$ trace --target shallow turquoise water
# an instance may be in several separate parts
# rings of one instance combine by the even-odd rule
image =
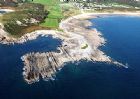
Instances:
[[[25,83],[22,77],[22,71],[23,65],[19,57],[30,51],[35,52],[39,51],[42,52],[46,51],[55,50],[58,45],[61,45],[61,41],[56,39],[52,39],[51,37],[47,38],[43,37],[26,43],[22,45],[9,46],[5,45],[0,45],[0,79],[1,77],[0,84],[0,99],[140,99],[140,41],[140,17],[112,16],[108,17],[104,17],[90,20],[95,24],[91,28],[95,27],[102,32],[103,35],[107,40],[106,46],[100,48],[107,53],[106,54],[119,61],[123,63],[128,63],[129,67],[128,69],[116,67],[116,66],[103,63],[82,62],[78,65],[71,63],[67,64],[56,76],[56,80],[46,82],[41,80],[40,82],[30,85]]]

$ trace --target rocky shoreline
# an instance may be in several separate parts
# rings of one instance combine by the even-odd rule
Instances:
[[[108,56],[102,51],[98,48],[106,43],[106,40],[103,38],[101,33],[95,29],[89,29],[88,27],[92,25],[92,23],[86,19],[94,18],[98,17],[93,14],[85,14],[83,15],[79,15],[71,17],[65,20],[60,23],[60,29],[64,30],[63,31],[49,30],[40,30],[30,33],[25,34],[25,35],[20,38],[12,38],[8,36],[7,36],[3,39],[2,37],[1,43],[6,44],[22,43],[35,39],[39,36],[45,36],[52,35],[53,38],[58,38],[62,40],[62,44],[61,46],[57,48],[58,52],[53,52],[35,53],[30,53],[30,52],[23,56],[21,58],[24,64],[23,72],[23,76],[25,80],[28,84],[31,84],[39,81],[40,77],[46,80],[52,79],[56,72],[60,70],[64,65],[66,63],[70,62],[74,62],[82,60],[97,62],[105,62],[118,65],[127,68],[127,65],[123,65],[123,64],[116,61],[112,60],[112,58]],[[1,28],[2,33],[3,31],[3,36],[7,35],[6,34]]]
[[[28,33],[19,38],[15,38],[9,35],[4,31],[2,30],[4,29],[0,29],[1,34],[0,37],[0,43],[3,44],[7,44],[8,45],[13,44],[13,45],[17,43],[17,44],[21,44],[26,42],[32,40],[36,39],[38,36],[45,36],[52,35],[54,38],[54,36],[57,37],[57,33],[55,33],[60,31],[50,30],[38,30],[31,33]]]
[[[4,30],[3,24],[0,23],[0,43],[3,44],[12,44],[19,43],[21,44],[30,40],[36,39],[39,35],[44,35],[42,36],[50,34],[55,35],[61,31],[51,30],[36,30],[35,32],[24,34],[22,37],[18,38],[13,37],[8,33],[5,31]],[[73,27],[66,25],[67,26],[61,25],[65,22],[72,22],[69,20],[76,19],[80,19],[85,21],[83,22],[79,22],[79,24],[77,24],[76,29],[77,29],[79,25],[79,28],[79,29],[86,28],[92,24],[86,19],[96,18],[101,16],[112,15],[123,15],[136,16],[140,16],[140,14],[138,12],[134,13],[128,12],[124,13],[126,12],[115,12],[113,13],[89,13],[77,15],[69,18],[65,20],[60,23],[60,28],[65,32],[69,32],[73,30],[74,29]],[[15,10],[11,10],[5,9],[5,10],[11,12]],[[70,27],[71,29],[71,30],[69,29],[69,31],[66,29]],[[81,25],[82,28],[80,28]],[[56,32],[57,32],[57,33],[53,33]],[[62,34],[64,34],[63,32]]]
[[[40,77],[46,80],[52,79],[56,72],[60,70],[64,65],[65,63],[72,62],[76,62],[82,60],[97,62],[103,62],[112,63],[117,65],[126,67],[126,66],[116,61],[113,61],[109,56],[105,55],[105,53],[100,50],[99,51],[99,47],[105,44],[105,40],[102,36],[100,32],[99,32],[95,29],[88,29],[87,27],[92,25],[89,21],[78,18],[73,17],[71,18],[70,18],[61,22],[60,27],[62,30],[63,28],[63,32],[58,32],[54,31],[54,34],[51,34],[55,37],[57,37],[62,40],[63,40],[61,47],[59,47],[57,48],[59,52],[55,52],[33,53],[28,53],[21,58],[24,64],[23,74],[25,81],[29,84],[31,84],[39,81]],[[43,30],[41,33],[45,35],[48,31]],[[89,45],[83,49],[82,46],[82,45]],[[41,31],[37,31],[36,35],[40,33],[40,32]]]

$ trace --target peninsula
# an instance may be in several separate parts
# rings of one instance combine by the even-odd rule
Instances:
[[[114,61],[102,51],[98,48],[101,46],[105,44],[105,39],[103,38],[101,33],[95,29],[92,29],[92,30],[85,28],[87,27],[91,25],[91,24],[89,21],[80,19],[80,17],[83,15],[77,15],[79,16],[72,17],[60,23],[60,28],[64,30],[64,32],[61,32],[55,31],[53,35],[52,32],[46,31],[36,31],[36,33],[34,34],[42,33],[42,35],[46,35],[50,33],[55,37],[60,39],[63,40],[62,44],[58,49],[59,52],[55,52],[33,53],[28,53],[20,58],[23,60],[24,64],[24,70],[23,74],[24,78],[29,84],[34,82],[39,81],[39,74],[45,80],[53,79],[53,77],[57,71],[61,69],[66,63],[71,62],[77,62],[81,60],[97,62],[105,62],[118,65],[118,66],[122,66],[126,68],[128,67],[116,61]],[[94,16],[85,15],[84,14],[85,18],[92,17]]]
[[[101,33],[96,29],[93,29],[87,28],[92,25],[90,21],[87,19],[96,18],[101,15],[117,14],[126,15],[137,15],[139,16],[138,12],[134,12],[128,11],[124,13],[124,12],[119,11],[102,13],[98,12],[94,13],[90,13],[84,12],[83,8],[82,10],[78,11],[83,13],[73,16],[74,13],[69,17],[62,18],[62,16],[61,15],[62,20],[59,23],[58,27],[52,28],[49,27],[47,22],[51,20],[53,20],[49,17],[44,17],[46,23],[42,23],[35,18],[37,17],[32,17],[33,22],[38,22],[35,24],[38,24],[44,27],[44,25],[48,26],[47,28],[39,28],[39,30],[36,30],[29,33],[24,34],[19,37],[14,37],[9,34],[8,33],[5,29],[5,28],[2,23],[1,25],[0,32],[0,43],[5,44],[23,43],[37,38],[39,36],[43,36],[47,37],[48,35],[52,35],[53,38],[58,38],[62,40],[62,44],[61,46],[57,48],[57,52],[53,51],[40,53],[40,52],[34,53],[36,52],[30,52],[22,56],[21,58],[24,64],[23,71],[23,76],[25,81],[29,84],[31,84],[35,82],[38,82],[41,76],[44,80],[47,80],[52,79],[56,72],[60,70],[66,63],[71,62],[77,62],[81,60],[97,62],[104,62],[118,65],[127,68],[129,67],[115,60],[108,56],[102,51],[99,48],[105,44],[106,42]],[[16,20],[16,23],[21,25],[20,26],[26,27],[27,23],[25,21],[26,25]],[[36,25],[34,24],[30,24],[29,26]],[[42,15],[46,14],[43,11]],[[58,16],[57,18],[57,22],[60,17],[60,15],[58,19]],[[35,19],[37,20],[33,20],[33,18]],[[55,17],[55,21],[56,23],[56,19]]]

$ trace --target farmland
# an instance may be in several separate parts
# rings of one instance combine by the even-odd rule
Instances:
[[[34,3],[39,3],[44,5],[46,10],[50,11],[49,12],[48,16],[47,17],[44,21],[44,22],[41,23],[40,26],[47,27],[52,28],[50,27],[54,28],[58,28],[58,25],[60,21],[63,17],[61,10],[61,7],[59,5],[59,0],[32,0],[34,1],[30,0],[29,1],[29,2]]]

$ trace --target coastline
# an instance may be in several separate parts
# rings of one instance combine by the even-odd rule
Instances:
[[[77,62],[81,60],[91,61],[96,62],[104,62],[118,65],[123,67],[128,68],[128,66],[118,62],[114,60],[110,57],[105,54],[104,52],[99,49],[99,47],[104,45],[107,41],[102,37],[102,33],[101,33],[96,29],[88,29],[86,28],[92,25],[92,23],[86,19],[96,18],[101,15],[126,15],[139,16],[139,14],[137,13],[114,13],[116,14],[108,13],[85,13],[87,14],[82,14],[70,17],[65,20],[62,21],[59,26],[63,31],[64,32],[53,30],[38,30],[34,32],[25,34],[20,38],[12,38],[10,37],[4,33],[3,34],[4,37],[6,35],[6,38],[0,42],[0,43],[4,44],[8,44],[21,43],[21,44],[30,40],[36,39],[39,36],[46,36],[51,35],[55,38],[59,38],[63,41],[61,46],[57,48],[59,52],[55,52],[33,53],[35,52],[31,53],[30,52],[25,55],[24,54],[21,58],[24,64],[23,73],[24,80],[29,84],[31,84],[39,81],[40,77],[46,80],[52,79],[56,72],[60,70],[66,63],[71,62]]]
[[[65,20],[60,23],[60,29],[64,30],[62,31],[64,32],[53,31],[53,33],[51,34],[51,32],[48,34],[50,34],[53,35],[53,37],[57,37],[63,41],[61,46],[57,48],[59,52],[55,52],[33,53],[28,53],[20,58],[22,59],[22,60],[24,64],[23,72],[23,76],[25,80],[28,84],[31,84],[39,81],[40,77],[39,75],[45,80],[53,79],[53,77],[57,71],[59,71],[66,63],[71,62],[77,62],[81,60],[97,62],[102,62],[109,63],[128,68],[127,65],[125,65],[114,60],[110,57],[105,54],[104,52],[99,49],[99,47],[104,45],[106,42],[107,41],[103,38],[101,33],[95,29],[87,29],[87,27],[92,25],[92,23],[86,19],[92,18],[96,18],[96,16],[92,14],[87,14],[87,15],[83,14],[81,15],[79,15],[71,17]],[[36,31],[35,35],[36,38],[38,34],[44,35],[45,36],[46,34],[47,36],[49,31],[43,30],[40,32],[41,31]],[[84,49],[82,49],[81,45],[89,45]]]
[[[37,30],[33,32],[24,34],[24,35],[19,38],[12,37],[12,36],[5,31],[4,32],[4,28],[2,24],[0,22],[0,43],[3,44],[13,44],[18,43],[20,44],[26,42],[30,40],[36,39],[38,37],[36,36],[50,34],[55,34],[52,32],[59,32],[61,31],[53,30]],[[70,17],[64,20],[62,20],[59,26],[59,28],[63,30],[65,32],[69,32],[64,30],[66,29],[62,28],[62,24],[65,22],[67,22],[73,19],[73,18],[77,19],[88,20],[86,19],[96,18],[101,15],[103,16],[104,15],[124,15],[128,16],[126,15],[133,16],[138,16],[139,18],[140,14],[139,12],[134,12],[136,13],[132,12],[115,12],[111,13],[108,12],[104,13],[85,13],[73,16]],[[42,31],[45,31],[49,33],[38,33]],[[88,22],[84,23],[88,25],[90,23]],[[10,10],[8,11],[12,11],[14,10]],[[50,33],[51,32],[53,33]]]

